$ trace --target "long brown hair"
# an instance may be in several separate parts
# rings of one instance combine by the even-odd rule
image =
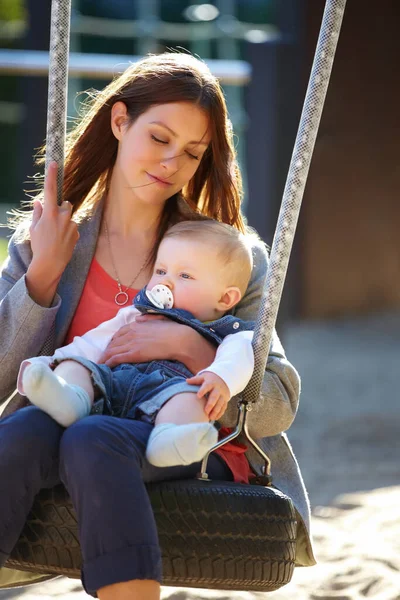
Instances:
[[[130,125],[151,106],[182,101],[194,103],[208,113],[211,132],[211,141],[194,176],[180,195],[194,211],[231,225],[244,232],[245,226],[240,209],[242,193],[242,182],[236,159],[232,131],[222,90],[218,81],[203,62],[188,54],[170,52],[164,54],[148,56],[132,65],[100,92],[91,93],[88,101],[84,104],[82,117],[74,129],[67,135],[63,189],[63,199],[71,203],[77,221],[93,211],[94,205],[105,195],[117,155],[118,143],[111,130],[111,108],[118,100],[126,104]],[[167,200],[160,225],[159,240],[171,220],[179,220],[179,194]],[[43,157],[36,162],[43,163]]]

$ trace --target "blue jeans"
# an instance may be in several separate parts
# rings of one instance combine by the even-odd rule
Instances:
[[[153,513],[144,482],[191,478],[199,471],[199,464],[179,467],[159,468],[149,465],[145,458],[145,450],[152,425],[145,422],[106,416],[89,416],[65,429],[40,409],[33,406],[21,409],[0,421],[0,566],[2,566],[16,544],[36,495],[43,488],[51,488],[62,481],[68,491],[78,518],[80,542],[83,560],[82,583],[87,593],[94,595],[98,589],[104,586],[133,579],[149,579],[161,581],[162,575],[161,555]],[[212,479],[232,480],[231,471],[219,456],[211,454],[208,471]]]
[[[185,392],[191,392],[196,394],[200,386],[189,385],[185,379],[193,375],[182,363],[169,361],[154,361],[136,364],[124,363],[112,368],[102,364],[97,364],[85,358],[70,356],[73,360],[84,366],[90,371],[93,384],[98,396],[104,401],[103,414],[123,418],[140,419],[154,424],[156,416],[165,403],[175,395]],[[65,358],[55,363],[59,364],[69,358]]]

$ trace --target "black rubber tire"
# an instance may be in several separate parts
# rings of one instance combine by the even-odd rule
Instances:
[[[148,490],[157,523],[163,556],[164,585],[232,590],[271,591],[278,589],[290,581],[295,563],[297,522],[293,504],[288,497],[273,488],[214,481],[181,480],[148,485]],[[44,490],[38,495],[18,543],[7,563],[9,567],[41,573],[80,577],[81,559],[76,518],[71,502],[63,485],[50,490]]]

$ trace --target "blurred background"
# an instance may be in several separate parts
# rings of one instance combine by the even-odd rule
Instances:
[[[301,373],[303,386],[299,412],[289,434],[304,474],[313,509],[320,504],[328,505],[341,493],[398,486],[400,471],[398,388],[400,324],[400,244],[399,240],[400,138],[400,38],[398,31],[400,4],[397,0],[382,0],[378,3],[350,0],[347,5],[335,62],[310,171],[277,326],[290,359]],[[323,0],[217,0],[208,3],[194,0],[73,0],[69,97],[69,117],[75,116],[79,103],[78,91],[103,86],[130,61],[144,54],[179,47],[201,56],[221,78],[237,138],[238,155],[245,179],[245,214],[267,243],[271,245],[324,7]],[[0,221],[4,223],[6,210],[22,201],[27,179],[37,172],[31,157],[45,138],[47,94],[46,57],[49,41],[50,0],[0,0]]]

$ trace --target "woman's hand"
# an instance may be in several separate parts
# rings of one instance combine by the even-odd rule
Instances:
[[[68,202],[63,202],[60,207],[57,203],[57,163],[50,163],[44,187],[44,195],[43,206],[39,200],[35,200],[30,231],[31,248],[33,257],[27,272],[27,287],[32,298],[38,303],[44,305],[50,305],[63,271],[70,260],[75,246],[79,238],[79,234],[76,223],[71,220],[72,205]]]
[[[210,365],[214,360],[216,351],[215,347],[202,336],[190,327],[180,324],[160,315],[140,315],[130,324],[124,326],[113,336],[100,361],[111,367],[126,362],[136,363],[157,360],[177,360],[183,363],[192,373],[196,373]]]
[[[50,163],[44,187],[44,195],[43,206],[39,200],[35,200],[30,231],[30,235],[33,258],[31,264],[36,268],[40,265],[41,270],[52,279],[60,278],[71,257],[79,236],[77,225],[71,218],[72,205],[68,202],[64,202],[59,206],[57,202],[57,163]]]

